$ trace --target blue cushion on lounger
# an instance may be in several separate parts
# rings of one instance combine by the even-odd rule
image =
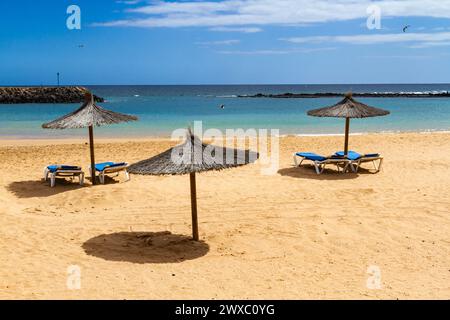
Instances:
[[[370,154],[365,154],[364,157],[378,157],[381,155],[378,153],[374,153]]]
[[[107,168],[122,166],[126,165],[126,163],[124,162],[118,163],[110,162],[106,162],[104,163],[100,163],[95,165],[96,170],[99,171],[103,171]]]
[[[352,160],[357,160],[359,159],[364,156],[356,152],[352,151],[348,151],[347,158],[347,159]],[[342,151],[338,152],[336,152],[336,155],[343,157],[345,153]]]
[[[81,168],[77,166],[61,165],[51,165],[46,168],[50,171],[49,172],[53,173],[57,171],[58,170],[81,170]]]
[[[353,151],[349,151],[347,157],[350,160],[357,160],[363,157],[378,157],[381,155],[377,153],[367,154],[362,155],[358,153]],[[339,156],[344,156],[344,152],[342,151],[338,152],[335,154]]]
[[[327,157],[325,157],[318,155],[314,153],[296,153],[297,156],[304,157],[306,159],[314,161],[322,161],[327,160]]]

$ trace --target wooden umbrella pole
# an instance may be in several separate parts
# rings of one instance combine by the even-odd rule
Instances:
[[[195,172],[191,173],[190,174],[190,180],[191,196],[191,200],[192,220],[192,226],[193,238],[195,241],[199,241],[198,225],[197,206],[196,185],[196,181]]]
[[[94,147],[93,128],[93,126],[89,126],[89,139],[90,149],[91,167],[91,174],[92,184],[95,185],[96,185],[96,173],[95,164]]]
[[[348,156],[349,137],[350,120],[351,119],[347,117],[346,120],[345,134],[345,138],[344,155]]]

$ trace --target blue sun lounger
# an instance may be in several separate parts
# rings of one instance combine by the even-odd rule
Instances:
[[[119,172],[124,171],[126,179],[125,181],[129,181],[130,179],[129,173],[128,173],[127,169],[129,165],[128,163],[124,162],[116,163],[111,161],[109,162],[99,163],[95,165],[95,168],[96,172],[99,172],[99,179],[101,184],[105,184],[105,175],[116,173],[119,175]],[[92,177],[92,172],[91,168],[89,168],[91,175]]]
[[[349,151],[347,157],[348,160],[350,160],[350,168],[351,168],[353,172],[357,173],[362,163],[372,162],[374,167],[375,172],[373,173],[376,173],[380,171],[383,163],[383,158],[380,154],[376,153],[368,154],[360,154],[354,151]],[[335,153],[337,156],[344,157],[344,151],[340,151]]]
[[[350,163],[349,159],[336,155],[325,157],[314,153],[310,153],[298,152],[293,155],[295,165],[298,167],[301,166],[304,161],[311,161],[315,168],[315,170],[318,175],[322,174],[326,166],[330,164],[336,165],[338,172],[341,172],[341,167],[343,172],[345,172]],[[301,158],[301,161],[299,163],[297,158]]]
[[[48,181],[50,177],[50,187],[55,187],[56,177],[58,176],[67,177],[71,177],[71,178],[75,177],[75,176],[79,178],[79,184],[82,185],[84,184],[84,173],[81,168],[82,167],[77,166],[63,165],[50,165],[44,168],[44,181]]]

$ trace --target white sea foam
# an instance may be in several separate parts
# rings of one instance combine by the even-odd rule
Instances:
[[[303,134],[294,134],[294,136],[301,137],[328,137],[339,136],[343,136],[346,134],[340,133],[329,133],[323,134],[309,133],[305,134],[301,133]],[[367,134],[369,134],[369,132],[361,132],[359,133],[350,133],[350,136],[359,136]]]
[[[448,129],[436,129],[414,130],[388,130],[378,131],[362,132],[350,133],[350,136],[360,136],[372,134],[378,134],[391,135],[405,133],[431,134],[437,133],[444,134],[450,134],[450,130]],[[343,133],[327,133],[323,134],[317,133],[303,133],[299,134],[291,134],[287,136],[302,137],[342,137],[346,135]]]
[[[219,96],[215,96],[218,98],[236,98],[239,96],[235,95],[223,95]]]

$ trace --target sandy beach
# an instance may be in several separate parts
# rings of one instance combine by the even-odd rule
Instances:
[[[123,176],[108,179],[106,185],[81,187],[75,183],[59,181],[54,189],[41,180],[44,166],[53,163],[81,164],[86,172],[89,162],[88,144],[82,139],[60,140],[1,140],[0,148],[0,299],[318,299],[450,299],[450,133],[405,134],[372,134],[351,137],[351,149],[363,152],[381,152],[385,158],[383,170],[376,175],[363,170],[357,174],[338,174],[330,170],[318,177],[311,167],[295,168],[292,162],[293,151],[313,151],[326,155],[342,148],[343,137],[285,137],[280,140],[280,169],[275,176],[262,175],[258,164],[217,172],[202,173],[197,179],[200,232],[201,242],[191,242],[189,180],[187,176],[161,177],[132,176],[125,184]],[[131,140],[96,140],[96,162],[111,160],[134,162],[158,154],[174,144],[169,139]],[[68,269],[73,264],[81,269],[81,289],[72,291],[67,287]],[[375,265],[381,272],[381,289],[367,288],[368,269]]]

